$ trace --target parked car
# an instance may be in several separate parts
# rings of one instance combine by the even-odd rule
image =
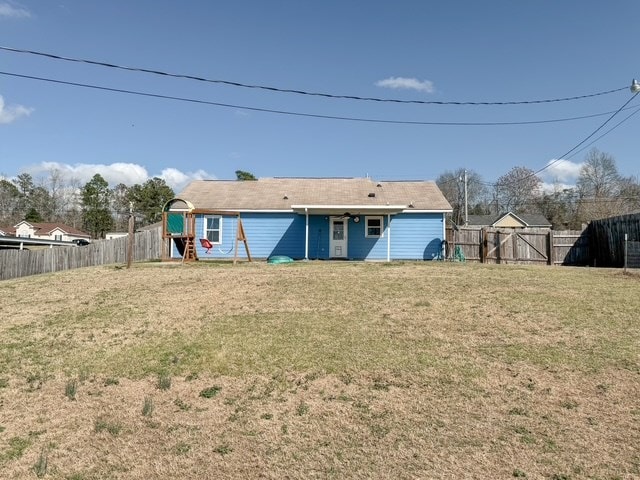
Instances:
[[[71,241],[76,244],[78,246],[85,246],[90,244],[90,241],[89,241],[85,239],[75,239]]]

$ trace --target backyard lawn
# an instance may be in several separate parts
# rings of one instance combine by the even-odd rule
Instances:
[[[0,478],[95,479],[251,478],[538,479],[640,479],[640,274],[604,269],[430,262],[382,263],[316,262],[270,265],[263,262],[237,264],[200,262],[191,264],[156,263],[90,268],[0,282]]]

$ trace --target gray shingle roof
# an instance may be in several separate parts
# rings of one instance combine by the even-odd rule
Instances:
[[[490,226],[511,212],[496,215],[468,215],[468,224],[472,226]],[[551,223],[541,214],[513,214],[524,222],[530,227],[551,227]]]
[[[191,202],[196,209],[225,210],[290,210],[292,206],[307,205],[339,206],[357,205],[361,206],[412,205],[414,210],[427,210],[450,211],[451,207],[435,183],[430,181],[404,181],[378,182],[368,178],[261,178],[255,181],[215,180],[197,180],[188,185],[177,197]]]

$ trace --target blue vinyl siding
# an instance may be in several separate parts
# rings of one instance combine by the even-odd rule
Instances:
[[[436,257],[441,250],[441,244],[443,239],[444,229],[444,214],[438,213],[420,213],[418,214],[400,214],[392,217],[391,232],[391,258],[399,260],[404,259],[431,260]]]
[[[378,238],[366,238],[366,215],[361,215],[358,223],[353,222],[353,220],[349,220],[349,239],[348,252],[349,258],[357,259],[376,260],[385,260],[387,257],[387,215],[383,216],[383,235]],[[380,215],[374,215],[376,218]]]
[[[404,214],[392,215],[390,232],[391,238],[390,259],[395,260],[430,260],[437,256],[440,250],[443,237],[443,229],[444,215],[439,213]],[[384,215],[384,236],[379,238],[365,238],[365,232],[366,224],[364,215],[359,223],[349,222],[349,257],[354,259],[377,260],[387,260],[387,244],[389,232],[388,225],[388,217]]]
[[[296,259],[304,258],[305,221],[303,216],[292,213],[242,213],[241,218],[251,256],[257,258],[267,258],[273,255],[286,255]],[[213,247],[209,253],[200,245],[199,240],[204,235],[204,216],[199,214],[196,218],[196,246],[198,258],[203,259],[216,259],[233,258],[235,254],[235,245],[237,233],[237,216],[223,216],[222,223],[222,243]],[[238,242],[238,258],[246,258],[244,243]]]
[[[241,217],[251,254],[255,259],[267,258],[273,255],[286,255],[295,259],[303,259],[305,255],[305,216],[295,213],[243,213]],[[391,260],[430,260],[439,254],[443,233],[444,215],[439,213],[406,213],[391,216]],[[386,260],[387,256],[388,217],[383,215],[384,233],[381,238],[365,238],[366,222],[363,214],[357,224],[351,218],[348,223],[348,258],[356,260]],[[199,240],[204,234],[204,216],[199,214],[196,218],[196,244],[197,254],[200,259],[232,259],[235,254],[235,240],[237,232],[237,216],[222,216],[222,243],[214,246],[207,255]],[[329,259],[329,215],[311,215],[309,219],[309,234],[308,257],[312,259]],[[246,253],[243,242],[238,243],[238,258],[246,258]],[[173,247],[174,256],[179,256]]]

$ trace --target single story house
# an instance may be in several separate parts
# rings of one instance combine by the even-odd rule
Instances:
[[[294,259],[415,260],[430,260],[440,255],[445,234],[445,215],[453,209],[433,181],[375,181],[369,178],[261,178],[254,181],[197,180],[188,185],[176,198],[168,202],[164,209],[163,236],[170,241],[169,258],[182,258],[191,251],[197,259],[220,259],[246,255],[243,244],[238,242],[239,233],[246,241],[252,257],[261,258],[283,255]]]
[[[18,223],[6,234],[23,238],[29,238],[45,240],[64,241],[70,241],[82,239],[86,240],[90,240],[91,236],[87,233],[70,226],[58,222],[48,223],[32,223],[25,220]]]
[[[551,229],[552,225],[542,214],[516,214],[512,212],[508,212],[498,215],[469,215],[467,224],[464,228],[479,229],[486,227],[495,228],[530,229]]]

